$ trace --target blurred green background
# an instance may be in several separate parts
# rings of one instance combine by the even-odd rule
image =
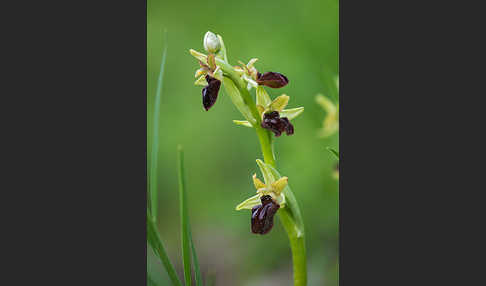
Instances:
[[[262,157],[255,130],[233,124],[232,119],[243,119],[228,97],[221,91],[215,105],[207,112],[202,108],[201,87],[194,85],[194,72],[199,67],[197,62],[187,51],[192,48],[205,53],[202,42],[204,34],[209,30],[222,36],[226,44],[229,62],[236,66],[238,60],[245,62],[254,57],[259,58],[256,67],[260,72],[270,71],[281,72],[289,78],[289,85],[280,89],[267,89],[272,98],[284,93],[290,96],[289,108],[304,106],[306,111],[294,121],[295,133],[292,137],[284,135],[275,141],[278,170],[289,178],[289,183],[297,198],[305,221],[309,277],[309,285],[337,285],[338,237],[338,182],[331,175],[337,160],[326,150],[327,145],[338,150],[338,134],[324,139],[316,136],[326,114],[315,102],[316,93],[321,93],[337,101],[337,90],[333,80],[338,74],[339,5],[338,0],[270,1],[171,1],[147,0],[147,121],[148,143],[152,138],[152,119],[154,98],[164,43],[168,45],[168,54],[163,82],[161,105],[159,167],[159,231],[172,261],[181,277],[180,234],[177,183],[176,146],[181,143],[185,150],[186,177],[192,232],[204,277],[214,278],[215,285],[292,285],[291,255],[285,231],[277,218],[273,230],[265,236],[253,235],[250,230],[250,211],[234,211],[235,206],[255,192],[251,177],[256,172],[261,179],[255,160]],[[161,272],[155,276],[163,285],[166,273],[149,252],[148,263],[149,271]],[[167,44],[164,39],[164,29],[167,29]]]

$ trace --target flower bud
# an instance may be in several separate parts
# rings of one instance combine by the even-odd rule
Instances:
[[[209,53],[215,53],[219,51],[221,47],[221,44],[217,36],[213,33],[209,31],[205,34],[204,39],[204,46],[205,50]]]

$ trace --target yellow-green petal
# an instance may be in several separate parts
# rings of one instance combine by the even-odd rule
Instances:
[[[278,196],[282,191],[287,185],[288,183],[288,177],[286,177],[284,176],[279,179],[271,184],[272,189]]]
[[[262,188],[266,188],[266,185],[258,178],[257,177],[255,173],[253,176],[253,179],[254,185],[257,190]]]
[[[273,100],[273,101],[270,106],[271,110],[274,110],[280,112],[287,106],[289,100],[289,96],[288,96],[284,94],[284,95],[279,96]]]

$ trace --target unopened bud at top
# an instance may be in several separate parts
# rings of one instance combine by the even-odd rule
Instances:
[[[217,36],[213,33],[209,31],[205,34],[204,39],[204,47],[207,52],[211,53],[215,53],[219,51],[221,47],[221,44]]]

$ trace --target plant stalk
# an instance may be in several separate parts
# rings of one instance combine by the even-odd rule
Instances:
[[[292,254],[294,286],[307,286],[307,280],[306,257],[305,242],[305,238],[302,221],[300,221],[300,227],[295,223],[296,216],[292,214],[292,210],[299,212],[298,220],[301,220],[300,213],[297,203],[292,193],[290,193],[288,202],[286,207],[282,208],[278,211],[279,217],[289,238]],[[256,122],[253,126],[255,128],[260,144],[265,163],[270,165],[276,169],[276,161],[273,149],[271,133],[261,127],[261,119],[255,103],[246,87],[245,83],[236,72],[231,65],[221,59],[216,59],[217,63],[223,71],[225,76],[229,78],[233,81],[246,105],[248,106]]]
[[[290,243],[292,255],[294,286],[306,286],[307,284],[306,255],[305,242],[305,236],[302,228],[300,232],[292,215],[292,209],[298,209],[297,203],[292,194],[288,194],[293,197],[287,201],[287,206],[280,209],[277,213],[288,236]],[[270,132],[260,127],[260,130],[267,134],[262,135],[258,128],[256,129],[264,158],[265,163],[269,164],[275,168],[276,168],[275,160],[271,141],[268,140]]]

